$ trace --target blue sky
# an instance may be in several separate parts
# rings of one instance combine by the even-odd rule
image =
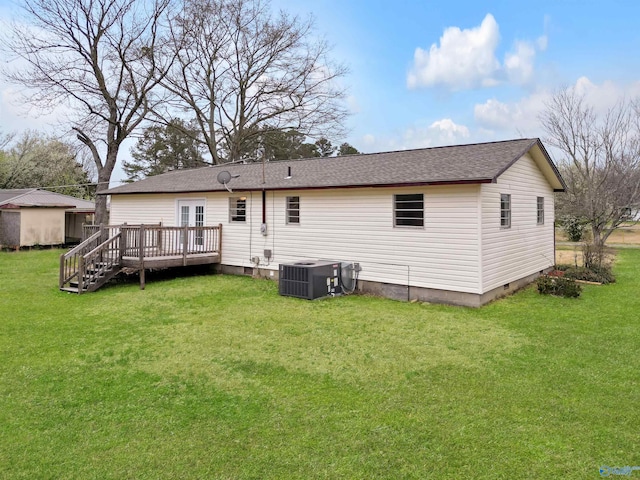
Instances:
[[[640,1],[617,1],[565,0],[529,2],[426,1],[334,0],[272,0],[273,6],[301,16],[314,15],[318,31],[333,45],[333,58],[347,64],[351,72],[342,80],[349,90],[350,134],[344,139],[362,151],[371,152],[542,135],[537,118],[550,94],[557,89],[575,87],[602,112],[622,96],[633,97],[640,95],[640,64],[638,60]],[[44,128],[54,117],[35,117],[12,103],[14,88],[0,81],[0,130],[6,132],[30,127]],[[16,5],[6,0],[0,0],[0,19],[9,19]],[[129,152],[125,149],[120,157],[126,158]]]

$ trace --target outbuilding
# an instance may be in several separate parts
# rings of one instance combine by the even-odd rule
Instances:
[[[94,202],[40,189],[31,188],[27,189],[8,189],[0,190],[0,246],[13,248],[38,245],[46,246],[77,242],[81,240],[82,234],[82,224],[90,220],[95,212],[95,206]]]

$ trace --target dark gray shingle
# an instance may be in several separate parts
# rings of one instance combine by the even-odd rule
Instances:
[[[217,181],[217,175],[225,170],[238,177],[231,180],[228,185],[235,191],[258,190],[337,188],[343,187],[409,185],[455,183],[478,183],[495,181],[508,167],[525,153],[537,145],[559,178],[556,168],[538,139],[520,139],[506,141],[401,151],[336,157],[270,162],[264,163],[264,178],[262,163],[240,164],[227,164],[190,170],[173,171],[107,190],[104,194],[201,192],[208,191],[224,191],[225,187]],[[290,167],[292,178],[286,178]]]

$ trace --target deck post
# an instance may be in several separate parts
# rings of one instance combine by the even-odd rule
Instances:
[[[218,228],[218,233],[217,231],[218,237],[217,242],[218,258],[220,263],[222,263],[222,235],[222,225],[223,224],[219,223]]]
[[[84,288],[85,266],[84,257],[81,252],[78,256],[78,268],[77,272],[78,280],[78,294],[84,293],[83,292]]]
[[[188,224],[184,224],[183,243],[183,266],[187,266],[187,254],[189,241],[188,236],[189,235]]]
[[[126,254],[127,242],[127,229],[122,227],[118,230],[120,230],[119,259],[119,263],[121,263],[123,258]]]
[[[66,275],[66,270],[65,265],[66,267],[65,257],[63,253],[61,256],[60,254],[60,262],[59,283],[59,288],[63,288],[64,284],[64,280]]]
[[[145,279],[144,256],[144,249],[145,231],[144,224],[141,223],[139,231],[139,266],[140,288],[143,291],[145,287]]]

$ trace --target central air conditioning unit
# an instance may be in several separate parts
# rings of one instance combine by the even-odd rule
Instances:
[[[338,295],[342,293],[341,276],[341,262],[336,262],[308,260],[287,264],[280,264],[279,269],[279,294],[285,296],[290,296],[310,300],[328,296]]]

